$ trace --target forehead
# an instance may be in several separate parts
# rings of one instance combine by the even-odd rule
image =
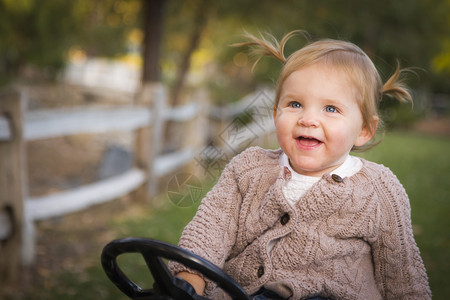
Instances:
[[[337,67],[331,64],[319,62],[317,63],[305,66],[294,71],[286,77],[281,87],[280,96],[288,92],[300,91],[309,92],[313,92],[316,94],[336,93],[350,95],[354,98],[356,85],[355,81],[344,68]]]

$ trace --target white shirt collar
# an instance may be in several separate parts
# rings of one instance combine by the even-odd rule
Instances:
[[[343,178],[345,177],[349,177],[357,173],[362,167],[362,163],[360,159],[349,154],[343,164],[330,173],[338,175]],[[293,178],[295,177],[299,179],[311,181],[316,182],[318,177],[306,176],[298,173],[293,170],[289,162],[287,155],[283,151],[283,153],[280,159],[280,165],[283,166],[288,167],[291,173]]]

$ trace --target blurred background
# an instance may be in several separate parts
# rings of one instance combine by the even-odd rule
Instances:
[[[16,264],[0,271],[0,299],[125,299],[103,274],[99,258],[102,247],[112,239],[132,235],[158,238],[175,244],[182,229],[194,214],[199,199],[211,186],[226,161],[247,146],[254,144],[275,148],[270,119],[272,94],[280,68],[279,62],[265,58],[253,69],[254,60],[245,49],[230,46],[242,41],[244,31],[257,35],[268,32],[279,38],[288,32],[298,29],[306,30],[312,39],[329,38],[348,40],[359,46],[371,57],[385,80],[393,72],[397,63],[415,71],[408,78],[414,97],[413,107],[385,101],[381,108],[387,131],[385,141],[373,150],[359,155],[390,167],[404,185],[410,195],[414,233],[426,265],[435,299],[445,299],[450,292],[447,282],[450,277],[450,236],[449,232],[450,190],[448,183],[450,166],[450,0],[344,1],[317,0],[258,1],[156,0],[0,0],[0,89],[0,105],[14,90],[22,100],[24,128],[23,156],[18,163],[25,172],[22,182],[24,203],[18,206],[21,214],[29,212],[41,198],[125,174],[132,181],[135,168],[146,170],[147,182],[133,179],[144,187],[144,194],[135,191],[88,205],[88,209],[76,209],[67,214],[34,214],[31,223],[33,253],[25,262],[19,257]],[[92,129],[69,135],[60,133],[44,138],[29,133],[37,128],[33,120],[48,120],[59,117],[62,122],[70,118],[95,125],[133,120],[141,125],[121,125],[101,134]],[[28,244],[15,241],[12,246],[6,225],[0,221],[0,257],[0,265],[9,260],[10,246],[19,254]],[[143,285],[150,286],[143,262],[134,257],[122,263]],[[288,43],[285,50],[286,56],[306,43],[303,37],[294,37]],[[1,176],[7,176],[10,158],[1,151]],[[0,195],[8,199],[7,183],[1,185]],[[15,206],[4,201],[0,209],[12,211]],[[182,195],[194,190],[195,196],[185,200]],[[149,126],[150,119],[168,121]],[[105,114],[115,117],[114,121],[103,121]],[[175,178],[185,184],[170,186]],[[187,126],[179,120],[194,120]],[[6,137],[0,146],[9,147]],[[1,106],[4,117],[10,113]],[[172,167],[184,158],[179,167]],[[142,115],[143,107],[150,110]]]

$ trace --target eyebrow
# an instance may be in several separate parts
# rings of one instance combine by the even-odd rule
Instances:
[[[333,99],[325,98],[324,99],[320,99],[320,101],[322,101],[326,103],[330,103],[335,105],[338,106],[348,107],[348,105],[347,105],[342,101],[337,99]]]
[[[301,96],[300,98],[299,96],[295,94],[289,93],[290,94],[280,95],[279,101],[280,103],[283,99],[288,98],[290,100],[294,100],[299,101],[301,100]]]

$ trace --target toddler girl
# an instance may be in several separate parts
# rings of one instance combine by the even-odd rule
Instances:
[[[431,299],[431,294],[424,266],[412,231],[408,196],[395,175],[386,167],[349,155],[351,150],[363,150],[375,145],[374,136],[381,122],[376,108],[384,95],[403,101],[411,101],[411,96],[399,78],[401,73],[399,69],[383,84],[373,63],[363,51],[352,43],[335,40],[322,40],[310,43],[286,58],[283,52],[285,43],[295,32],[291,32],[277,44],[249,35],[250,41],[242,44],[255,46],[260,54],[274,57],[282,62],[283,66],[277,86],[273,113],[280,150],[267,150],[256,147],[250,148],[233,158],[224,170],[218,182],[202,201],[196,215],[184,230],[179,245],[207,259],[222,268],[241,285],[253,299]],[[198,293],[213,299],[222,299],[226,296],[215,284],[196,272],[171,262],[170,267],[175,274],[191,283]]]

